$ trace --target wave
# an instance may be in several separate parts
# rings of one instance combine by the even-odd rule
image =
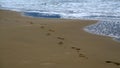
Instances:
[[[110,1],[106,0],[91,0],[93,1],[89,0],[46,0],[48,1],[44,0],[28,0],[30,1],[26,0],[0,0],[0,2],[1,8],[10,10],[24,12],[31,11],[35,11],[40,13],[42,12],[46,12],[51,14],[51,12],[57,14],[58,14],[63,18],[77,18],[75,19],[84,18],[94,19],[109,18],[107,19],[111,18],[109,19],[115,18],[119,18],[120,20],[120,1],[118,0],[108,0]]]
[[[101,21],[95,24],[90,25],[84,28],[84,30],[90,33],[100,35],[111,37],[115,40],[120,41],[120,20],[111,20],[107,21]]]

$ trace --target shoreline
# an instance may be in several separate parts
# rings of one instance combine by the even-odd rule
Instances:
[[[97,22],[98,21],[90,20],[74,20],[58,19],[38,18],[33,18],[25,16],[22,16],[21,13],[16,12],[12,11],[0,10],[0,58],[0,68],[34,68],[32,67],[39,68],[87,68],[115,68],[119,67],[120,61],[120,53],[119,55],[120,49],[120,43],[114,41],[110,38],[92,34],[84,31],[83,29],[84,27]]]
[[[56,15],[48,15],[50,14],[47,15],[40,13],[40,17],[39,15],[38,17],[39,13],[35,12],[20,12],[19,10],[19,12],[12,10],[7,10],[10,11],[16,12],[21,14],[21,16],[32,18],[43,19],[55,19],[68,20],[83,20],[96,21],[96,23],[93,23],[84,27],[83,28],[84,31],[89,33],[95,35],[106,37],[112,38],[113,40],[114,41],[119,42],[119,41],[114,39],[115,37],[107,35],[102,34],[104,35],[101,34],[97,34],[93,32],[93,34],[89,29],[85,28],[91,26],[89,25],[94,25],[100,22],[101,21],[101,22],[104,21],[114,21],[112,20],[117,21],[119,21],[117,19],[115,20],[116,19],[110,20],[100,20],[98,19],[99,20],[95,19],[73,19],[65,18],[61,18],[59,14],[58,15],[54,14]],[[87,29],[87,30],[86,31],[86,29]]]

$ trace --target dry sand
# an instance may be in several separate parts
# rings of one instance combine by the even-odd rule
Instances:
[[[78,20],[74,20],[54,19],[48,19],[36,18],[24,17],[22,16],[18,13],[10,11],[6,11],[0,10],[0,68],[120,68],[120,43],[114,41],[110,38],[91,34],[88,33],[83,30],[84,27],[93,23],[98,22],[96,21]]]

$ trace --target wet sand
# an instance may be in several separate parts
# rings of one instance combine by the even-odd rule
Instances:
[[[86,20],[74,20],[54,19],[48,19],[36,18],[24,17],[19,14],[21,13],[18,13],[10,11],[6,11],[0,10],[0,68],[120,68],[120,43],[118,42],[113,41],[111,38],[102,36],[94,35],[86,32],[82,29],[86,26],[97,22],[98,21]]]

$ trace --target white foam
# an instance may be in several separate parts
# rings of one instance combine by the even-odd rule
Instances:
[[[0,3],[1,7],[5,7],[4,8],[16,11],[33,11],[46,12],[50,13],[53,12],[58,14],[62,14],[60,15],[64,18],[86,18],[90,19],[88,18],[99,19],[108,18],[112,19],[112,17],[108,17],[108,16],[112,16],[116,17],[116,18],[120,16],[120,1],[118,0],[117,1],[111,0],[107,1],[109,0],[83,0],[85,1],[81,0],[28,0],[30,1],[26,0],[0,0]]]
[[[84,28],[85,31],[90,33],[99,35],[111,37],[116,39],[116,40],[120,38],[120,20],[110,20],[106,21],[99,21],[98,23],[94,24],[91,25]]]

